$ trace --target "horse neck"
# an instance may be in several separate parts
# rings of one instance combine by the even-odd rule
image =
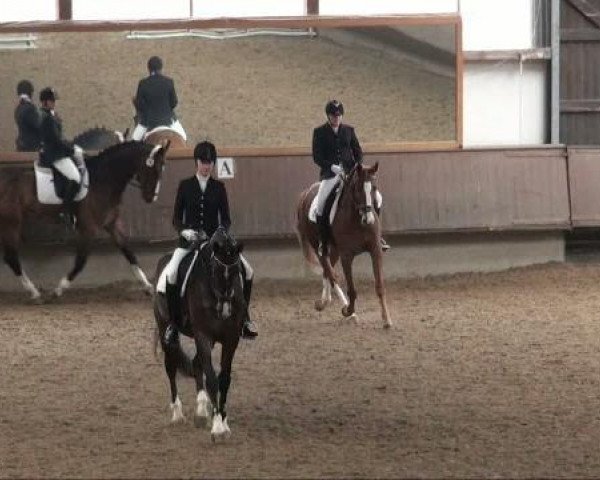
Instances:
[[[128,184],[132,179],[139,168],[142,160],[141,156],[129,154],[127,150],[123,146],[123,151],[118,155],[111,156],[102,154],[95,160],[99,163],[90,170],[90,191],[98,189],[120,197],[123,193]]]
[[[338,209],[334,222],[339,224],[360,223],[360,214],[358,210],[358,206],[354,200],[354,196],[352,195],[352,191],[354,179],[352,177],[344,186],[339,202]]]

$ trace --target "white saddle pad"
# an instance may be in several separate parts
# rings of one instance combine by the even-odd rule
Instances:
[[[335,197],[330,213],[329,218],[329,222],[331,226],[334,220],[337,209],[338,203],[343,187],[341,184],[336,193]],[[309,219],[312,223],[316,223],[317,201],[317,196],[315,196],[311,204],[308,215]]]
[[[53,173],[51,168],[41,167],[37,161],[34,163],[34,167],[36,182],[36,188],[38,201],[43,204],[59,205],[63,203],[63,200],[58,197],[55,191]],[[79,193],[75,196],[75,201],[78,202],[84,199],[87,195],[89,187],[89,174],[86,168],[84,172],[82,184]]]

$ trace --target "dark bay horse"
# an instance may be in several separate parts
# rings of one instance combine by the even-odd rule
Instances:
[[[237,242],[224,230],[218,229],[209,241],[197,247],[198,259],[189,275],[187,287],[182,300],[182,323],[181,332],[195,341],[196,351],[194,358],[189,358],[182,349],[178,336],[171,342],[165,343],[164,334],[168,324],[168,312],[165,295],[157,292],[154,299],[154,313],[157,326],[155,340],[161,339],[165,368],[170,381],[172,422],[184,421],[181,401],[178,395],[176,380],[177,371],[195,378],[197,391],[195,417],[196,424],[208,421],[213,439],[230,433],[225,407],[230,384],[233,358],[238,345],[246,310],[242,284],[240,255],[243,245]],[[217,377],[212,363],[211,352],[216,341],[222,345],[220,371]],[[166,256],[159,261],[155,278],[159,278],[170,257]],[[206,382],[206,391],[204,387],[204,377]]]
[[[355,256],[367,251],[371,256],[376,290],[380,303],[384,329],[392,326],[387,307],[383,274],[381,242],[381,226],[379,218],[375,211],[375,175],[378,169],[377,163],[372,167],[358,165],[348,174],[338,203],[337,212],[331,226],[332,243],[329,256],[320,257],[316,254],[319,242],[317,225],[309,221],[308,212],[318,189],[317,183],[302,193],[297,208],[297,230],[305,259],[311,264],[320,264],[323,270],[323,285],[322,298],[314,304],[318,310],[324,309],[331,300],[332,287],[343,304],[342,313],[346,318],[355,315],[355,303],[357,296],[352,274],[352,264]],[[344,295],[338,283],[334,267],[340,258],[347,287],[348,300]]]
[[[156,199],[169,145],[157,146],[132,141],[115,145],[86,160],[90,183],[87,196],[76,205],[76,256],[73,269],[61,281],[53,293],[59,297],[85,266],[90,251],[91,241],[101,228],[108,232],[129,262],[136,277],[151,294],[152,288],[133,253],[128,246],[120,214],[120,206],[124,190],[133,179],[137,180],[144,200],[149,203]],[[64,209],[63,205],[50,205],[40,204],[37,198],[33,168],[0,168],[0,241],[4,250],[4,259],[34,301],[41,301],[40,292],[23,270],[18,254],[23,223],[26,218],[55,217]]]

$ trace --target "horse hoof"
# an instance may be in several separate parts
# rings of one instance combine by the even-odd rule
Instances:
[[[346,317],[356,316],[354,311],[351,311],[349,307],[345,306],[344,306],[341,311],[343,316]]]
[[[31,298],[31,303],[34,305],[42,305],[46,302],[45,301],[41,295],[40,296],[36,296]]]
[[[392,322],[388,320],[388,321],[384,323],[383,327],[385,330],[390,329],[391,329],[392,325]]]

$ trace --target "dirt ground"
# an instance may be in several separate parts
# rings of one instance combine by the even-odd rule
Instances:
[[[22,296],[0,294],[0,430],[0,477],[38,478],[279,477],[600,477],[600,398],[599,389],[600,345],[600,265],[565,264],[522,269],[492,274],[475,274],[393,282],[387,285],[395,329],[381,330],[376,299],[370,284],[360,284],[359,324],[340,321],[338,306],[320,314],[312,310],[320,282],[258,282],[253,310],[261,331],[258,341],[242,343],[236,358],[229,407],[232,438],[213,444],[207,430],[195,428],[190,420],[194,403],[193,381],[183,379],[182,399],[188,423],[169,425],[168,386],[162,365],[151,353],[153,322],[149,301],[128,284],[104,289],[72,291],[59,303],[42,306],[26,305]]]

